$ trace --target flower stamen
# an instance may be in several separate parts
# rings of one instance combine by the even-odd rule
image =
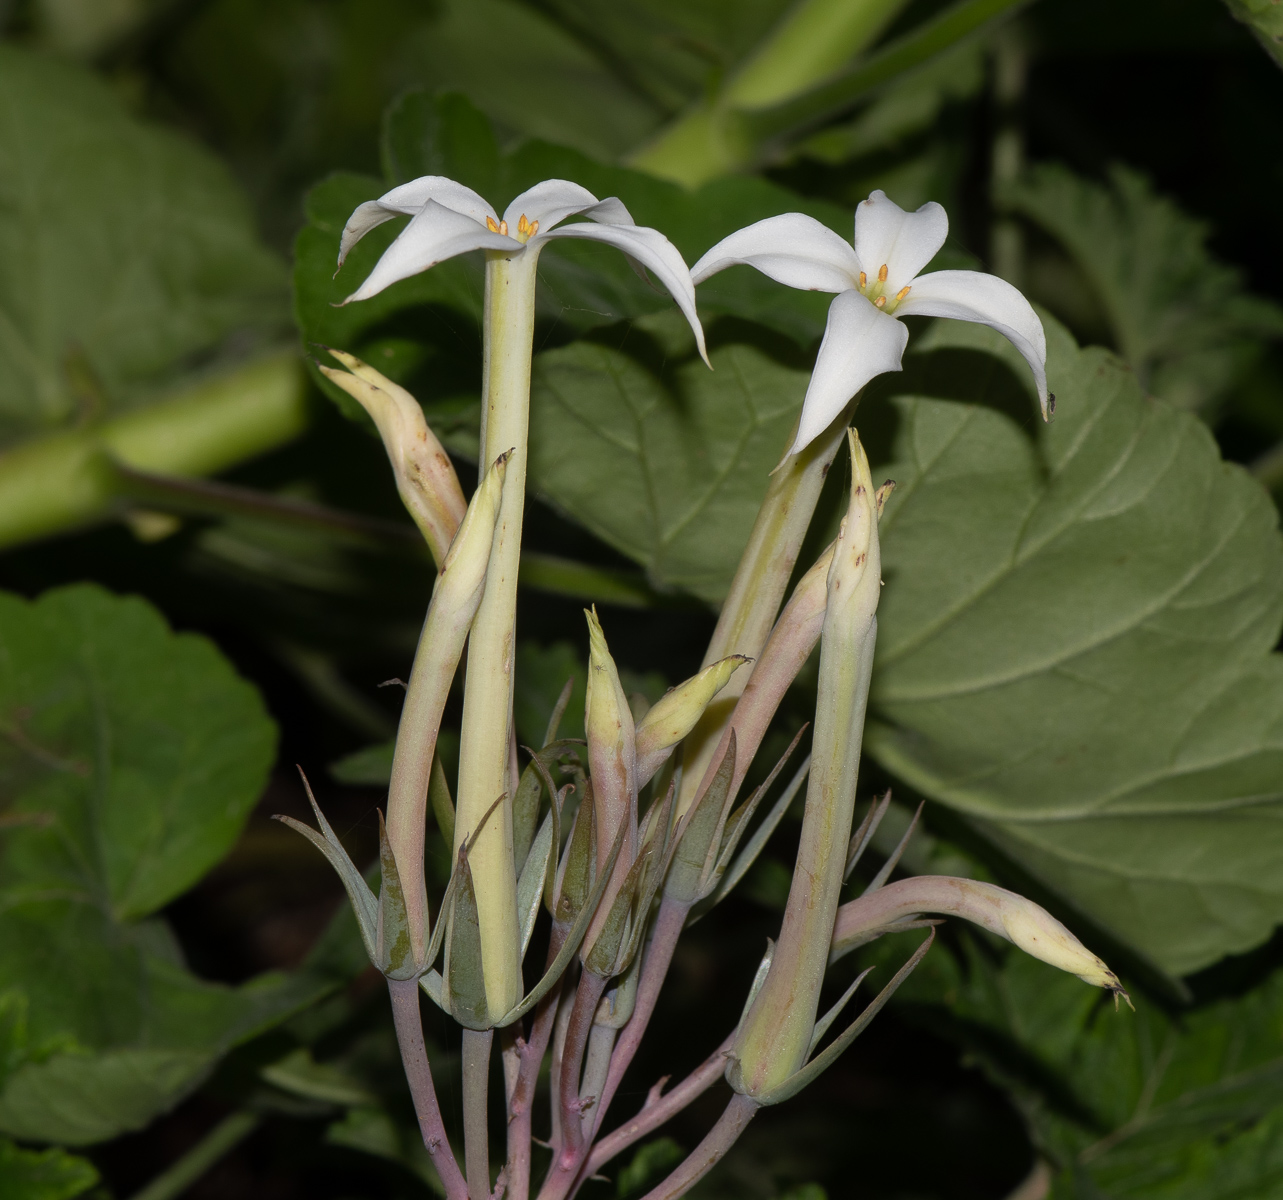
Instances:
[[[867,275],[864,271],[860,271],[858,281],[859,289],[862,293],[866,289],[867,283]]]
[[[896,294],[895,299],[897,304],[903,301],[909,293],[911,289],[911,285],[906,285]]]
[[[888,264],[884,263],[879,269],[878,274],[878,281],[884,283],[885,283],[888,277]]]
[[[520,217],[517,228],[516,239],[524,243],[528,241],[537,232],[539,221],[529,221],[524,213]]]
[[[486,224],[488,231],[495,233],[500,231],[499,225],[491,216],[487,215],[486,220]]]
[[[873,302],[878,309],[883,309],[887,303],[887,297],[884,295],[879,295]]]

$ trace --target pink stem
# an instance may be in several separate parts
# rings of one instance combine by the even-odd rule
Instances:
[[[653,1088],[642,1108],[634,1118],[613,1131],[594,1146],[576,1184],[597,1172],[615,1156],[663,1124],[693,1101],[723,1076],[726,1068],[726,1056],[733,1042],[733,1033],[689,1076],[669,1092],[662,1093],[662,1083]]]
[[[467,1184],[450,1147],[436,1095],[424,1042],[419,1004],[419,983],[415,980],[396,980],[388,979],[398,1045],[425,1146],[445,1188],[447,1200],[469,1200]]]

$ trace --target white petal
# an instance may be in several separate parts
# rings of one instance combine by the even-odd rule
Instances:
[[[948,217],[942,206],[931,201],[912,213],[907,212],[886,197],[882,191],[876,190],[856,208],[854,241],[856,253],[872,284],[883,264],[889,269],[884,292],[893,295],[916,276],[930,261],[943,245],[948,233]]]
[[[954,318],[988,325],[1003,334],[1025,358],[1033,373],[1039,399],[1045,417],[1048,412],[1045,333],[1041,321],[1024,295],[1011,284],[995,276],[969,271],[940,271],[923,276],[913,281],[910,293],[897,309],[897,315],[920,315]]]
[[[585,188],[570,181],[555,179],[541,182],[516,197],[507,208],[504,215],[510,230],[515,231],[520,218],[523,214],[530,221],[538,221],[540,230],[545,232],[570,216],[582,213],[596,220],[611,224],[634,224],[624,205],[616,197],[601,201]]]
[[[670,293],[687,319],[695,335],[701,357],[708,362],[703,333],[696,311],[694,287],[689,270],[679,251],[665,236],[653,228],[628,225],[578,223],[557,227],[545,235],[541,233],[531,244],[553,238],[577,238],[607,243],[621,250],[635,262],[648,269]]]
[[[743,264],[750,265],[778,282],[799,289],[841,293],[858,285],[859,262],[852,248],[837,234],[813,218],[799,213],[789,213],[764,219],[733,233],[715,245],[697,263],[690,273],[696,285],[731,265]]]
[[[909,332],[902,323],[882,312],[856,291],[846,291],[836,297],[830,307],[825,333],[804,402],[796,439],[789,453],[797,453],[818,436],[829,426],[855,394],[878,374],[901,370],[901,360]]]
[[[348,220],[342,235],[338,263],[342,265],[352,247],[369,231],[397,215],[414,215],[430,200],[470,217],[484,225],[487,215],[498,221],[493,207],[473,190],[446,177],[424,176],[392,189],[377,200],[361,204]]]
[[[385,252],[361,286],[342,303],[366,299],[380,292],[393,283],[423,271],[444,260],[475,249],[488,249],[512,252],[522,251],[523,245],[515,239],[492,232],[471,217],[429,200]]]

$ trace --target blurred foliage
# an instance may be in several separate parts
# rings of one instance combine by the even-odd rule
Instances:
[[[238,331],[252,345],[279,330],[283,315],[283,266],[257,242],[248,208],[225,168],[212,155],[173,132],[133,120],[107,87],[83,72],[50,59],[0,45],[0,333],[4,350],[0,372],[0,445],[25,435],[97,419],[143,403],[179,372],[217,354]]]

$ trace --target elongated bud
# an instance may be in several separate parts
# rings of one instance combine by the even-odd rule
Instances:
[[[753,1097],[773,1094],[805,1064],[810,1048],[850,838],[865,713],[876,633],[875,613],[881,586],[876,504],[868,463],[854,431],[849,434],[853,481],[850,502],[828,569],[812,759],[800,845],[780,936],[766,980],[741,1025],[726,1077],[737,1092]]]
[[[732,655],[704,668],[698,674],[673,688],[650,709],[636,728],[636,754],[638,787],[644,786],[667,757],[672,748],[688,734],[703,714],[709,703],[726,684],[739,667],[753,661],[742,655]]]
[[[1042,907],[1016,893],[997,886],[973,880],[942,876],[917,876],[887,885],[839,907],[832,938],[830,962],[900,924],[924,914],[943,914],[964,918],[1011,942],[1030,955],[1098,987],[1105,988],[1131,1003],[1117,976],[1068,929]]]
[[[466,504],[460,484],[446,451],[428,426],[421,407],[409,392],[357,358],[340,350],[328,351],[349,370],[345,372],[320,364],[319,368],[324,375],[358,401],[374,421],[392,465],[399,494],[427,542],[435,561],[440,564],[464,515]]]
[[[401,873],[411,943],[417,961],[421,962],[427,944],[429,916],[423,870],[424,843],[429,784],[442,713],[469,631],[482,598],[509,457],[502,454],[483,478],[443,559],[417,649],[401,713],[389,787],[387,837]]]
[[[586,612],[591,640],[585,715],[594,810],[598,870],[606,862],[621,826],[627,826],[626,838],[585,944],[591,944],[638,852],[635,735],[633,718],[595,610]]]

